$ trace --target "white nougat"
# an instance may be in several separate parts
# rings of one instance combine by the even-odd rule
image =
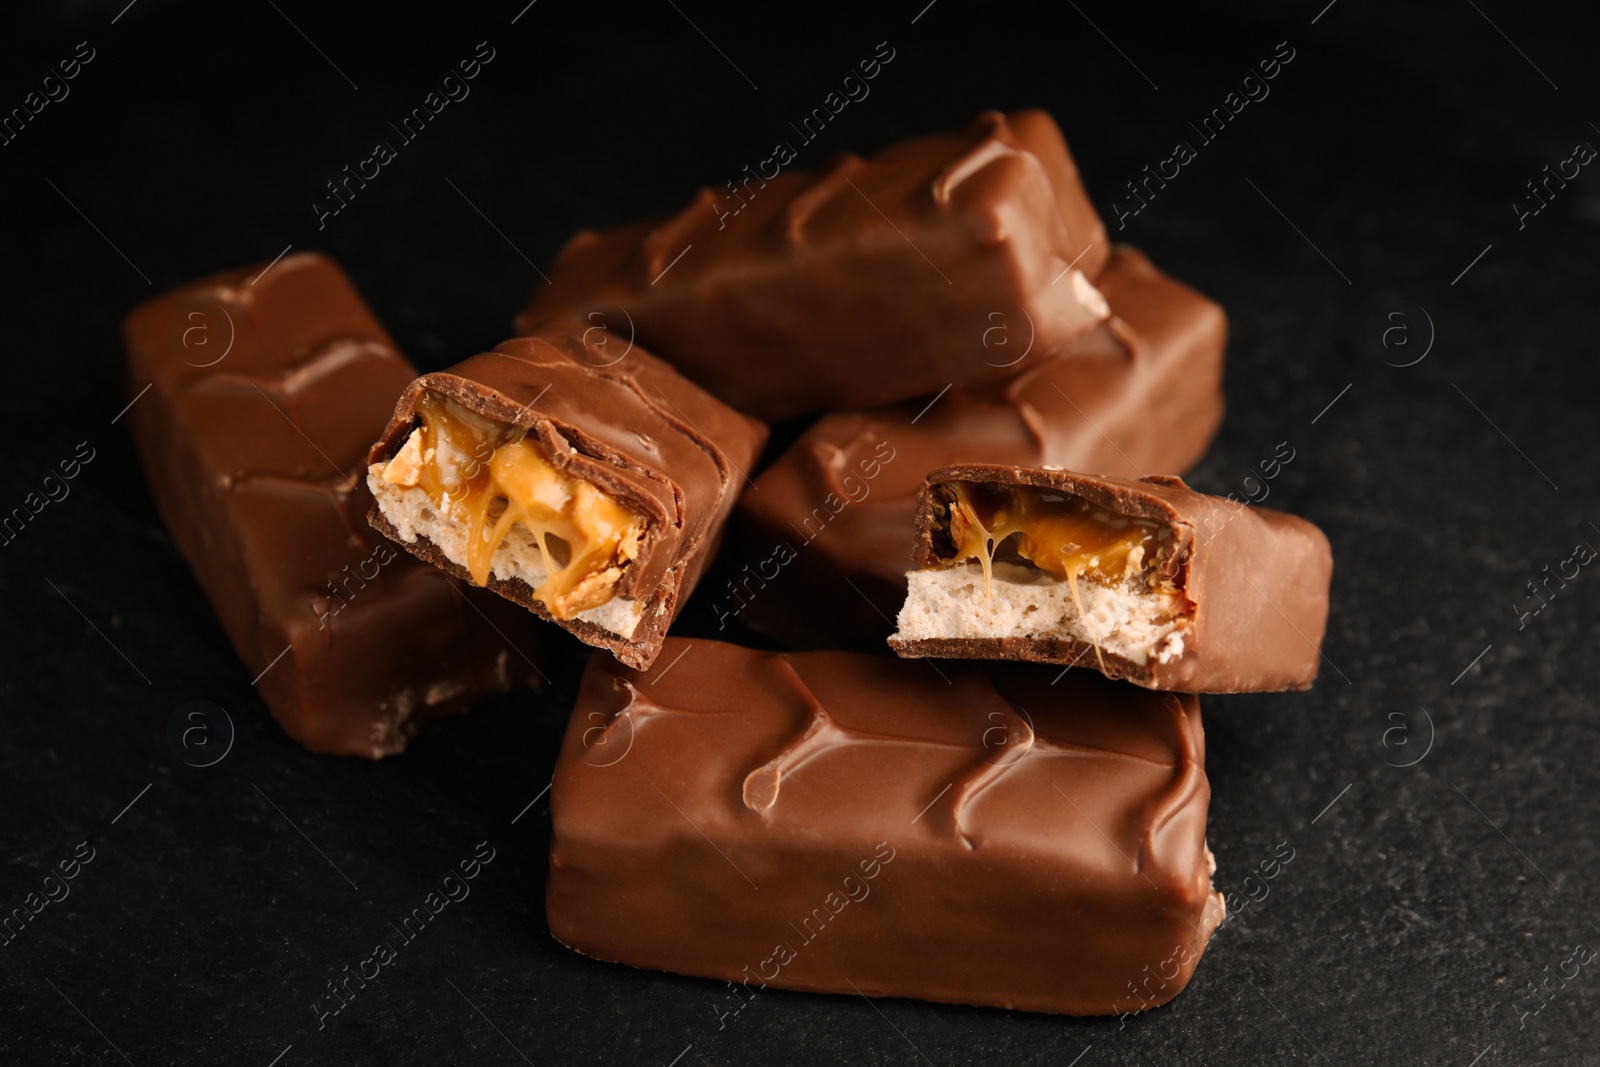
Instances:
[[[466,523],[440,514],[424,489],[415,486],[407,487],[384,480],[384,464],[373,464],[368,471],[368,483],[378,507],[404,541],[413,542],[420,536],[435,544],[449,561],[464,568],[468,565]],[[519,524],[513,522],[492,555],[491,575],[504,580],[519,579],[536,590],[547,578],[543,555],[532,533]],[[602,605],[576,613],[576,619],[591,623],[624,638],[631,638],[643,614],[643,601],[615,597]],[[505,504],[499,500],[492,506],[484,531],[485,539]]]
[[[1075,598],[1072,584],[1029,567],[996,562],[991,589],[986,593],[983,570],[977,561],[908,572],[909,594],[898,616],[896,640],[1031,638],[1073,638],[1142,666],[1153,659],[1162,664],[1182,656],[1188,619],[1182,614],[1183,599],[1176,593],[1151,591],[1136,578],[1112,586],[1079,578]]]

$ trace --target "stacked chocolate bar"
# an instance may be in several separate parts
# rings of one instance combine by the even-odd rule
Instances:
[[[522,680],[507,664],[536,616],[594,646],[556,768],[547,917],[558,940],[596,958],[759,986],[894,996],[1072,1014],[1128,1013],[1166,1002],[1186,985],[1223,913],[1205,840],[1208,797],[1198,693],[1307,688],[1317,674],[1331,571],[1328,541],[1307,521],[1195,492],[1176,476],[1202,454],[1221,418],[1222,311],[1127,247],[1111,247],[1053,120],[1027,111],[763,181],[737,213],[704,192],[675,217],[572,238],[518,322],[519,337],[442,372],[414,377],[329,263],[309,256],[171,294],[131,318],[132,387],[162,386],[135,429],[159,503],[247,665],[279,676],[262,694],[288,731],[318,749],[384,755],[421,719]],[[719,626],[736,615],[797,651],[769,652],[668,633],[716,553],[736,504],[734,559],[750,560],[718,595]],[[195,371],[175,327],[192,306],[230,310],[246,343]],[[371,588],[333,610],[319,590],[370,545],[389,553]],[[776,462],[756,470],[769,420],[812,419]],[[459,606],[434,618],[423,594]]]

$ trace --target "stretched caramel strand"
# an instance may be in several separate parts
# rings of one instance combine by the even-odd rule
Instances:
[[[553,468],[540,445],[526,437],[524,429],[490,421],[430,392],[416,406],[422,424],[383,471],[389,482],[422,487],[439,510],[466,522],[468,570],[475,584],[487,585],[495,552],[516,524],[529,531],[540,552],[548,575],[533,594],[560,620],[609,602],[624,568],[637,556],[643,521],[586,481],[570,477]]]
[[[987,588],[992,559],[1008,538],[1018,534],[1017,553],[1038,569],[1063,580],[1085,575],[1107,584],[1136,574],[1167,532],[1155,521],[1103,511],[1078,498],[1016,489],[984,498],[971,487],[959,483],[951,485],[951,535],[956,550],[955,561],[978,559],[985,567]]]
[[[1165,532],[1159,523],[1097,509],[1083,500],[1058,494],[1049,495],[1012,488],[982,499],[974,486],[957,483],[950,485],[950,535],[955,548],[954,563],[977,559],[985,574],[985,596],[993,596],[993,559],[1007,539],[1017,534],[1016,553],[1040,570],[1068,583],[1073,600],[1087,628],[1094,629],[1080,596],[1079,577],[1109,584],[1139,573],[1152,549],[1158,546]],[[1105,665],[1098,635],[1089,634],[1101,670]]]

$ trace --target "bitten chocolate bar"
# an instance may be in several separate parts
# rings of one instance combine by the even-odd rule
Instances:
[[[600,655],[591,659],[555,772],[551,795],[553,830],[547,908],[551,933],[568,947],[600,959],[759,986],[929,1000],[1082,1015],[1135,1011],[1164,1002],[1183,989],[1223,912],[1204,839],[1209,790],[1203,769],[1203,736],[1196,697],[1150,693],[1077,671],[1051,686],[1056,670],[1021,665],[959,666],[940,675],[920,664],[846,652],[772,654],[712,641],[671,639],[656,670],[633,672]]]
[[[984,113],[965,131],[932,135],[897,144],[866,160],[846,153],[822,170],[750,178],[726,197],[705,189],[678,215],[605,233],[581,232],[570,241],[517,323],[525,333],[553,317],[570,316],[632,335],[730,405],[767,420],[824,409],[884,404],[958,385],[998,381],[1059,351],[1108,315],[1104,299],[1091,283],[1111,251],[1104,227],[1085,195],[1077,170],[1055,122],[1040,110],[1014,114]]]
[[[414,381],[404,389],[391,420],[369,455],[368,481],[375,499],[371,523],[420,558],[516,602],[633,666],[646,667],[654,660],[673,618],[710,560],[742,484],[766,437],[765,426],[728,408],[637,345],[583,324],[562,323]]]
[[[715,595],[719,618],[736,617],[797,647],[856,647],[880,650],[906,593],[905,573],[911,566],[916,495],[928,471],[962,461],[1063,467],[1135,478],[1148,471],[1184,471],[1201,456],[1222,418],[1221,382],[1227,323],[1219,306],[1156,269],[1142,253],[1119,245],[1094,283],[1104,293],[1113,316],[1055,357],[1026,365],[1018,376],[998,386],[959,390],[895,406],[827,415],[795,442],[742,497],[738,508],[748,566]]]
[[[372,531],[364,518],[371,501],[361,477],[366,450],[414,373],[333,261],[303,254],[182,287],[136,309],[126,321],[131,430],[156,504],[270,710],[288,734],[314,751],[376,758],[399,752],[423,723],[533,679],[538,637],[518,612],[410,559]]]
[[[1195,492],[1176,476],[1157,476],[1133,480],[994,465],[957,465],[930,473],[918,498],[915,565],[891,645],[899,655],[1013,659],[1084,665],[1152,689],[1224,693],[1308,688],[1316,677],[1327,614],[1332,561],[1329,543],[1317,526],[1293,516]]]

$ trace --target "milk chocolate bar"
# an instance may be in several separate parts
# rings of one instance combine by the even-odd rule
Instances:
[[[1297,517],[1195,492],[1176,476],[1153,476],[1138,480],[992,465],[957,465],[929,473],[918,499],[914,569],[891,645],[900,656],[1016,659],[1087,666],[1152,689],[1224,693],[1308,688],[1317,675],[1327,614],[1332,561],[1328,540],[1316,526]]]
[[[361,477],[367,445],[384,424],[398,394],[415,374],[333,261],[299,253],[264,270],[259,266],[182,287],[134,310],[125,324],[131,405],[127,416],[156,505],[268,707],[288,735],[314,751],[377,758],[401,751],[422,724],[534,679],[539,653],[538,637],[517,612],[409,558],[372,531],[364,518],[371,501]]]
[[[568,315],[633,336],[734,407],[765,419],[780,419],[828,408],[885,404],[944,388],[999,380],[1054,354],[1108,315],[1104,300],[1091,282],[1110,254],[1106,232],[1083,189],[1075,164],[1052,118],[1039,110],[1013,114],[985,113],[963,132],[931,135],[891,146],[867,160],[844,154],[820,171],[753,175],[724,195],[705,189],[679,214],[606,233],[581,232],[571,240],[517,322],[524,333],[553,317]]]
[[[740,983],[745,998],[760,986],[929,1000],[1078,1015],[1126,1013],[1161,1004],[1183,989],[1223,913],[1204,836],[1209,795],[1198,701],[1194,696],[1152,693],[1077,672],[1014,664],[958,665],[940,675],[921,664],[847,652],[767,653],[715,641],[669,639],[659,668],[639,673],[598,655],[590,661],[553,779],[548,921],[558,941],[598,959]]]
[[[440,372],[422,376],[405,387],[387,427],[369,455],[368,481],[375,498],[370,522],[421,559],[523,606],[635,667],[653,662],[673,618],[710,560],[742,484],[766,437],[765,426],[728,408],[633,342],[580,323],[557,323]]]
[[[737,618],[796,647],[853,647],[880,650],[906,594],[905,572],[911,567],[916,495],[928,471],[957,462],[990,462],[1029,467],[1058,466],[1128,477],[1186,469],[1202,455],[1222,417],[1221,379],[1227,324],[1221,308],[1197,292],[1163,274],[1135,249],[1118,245],[1095,283],[1105,295],[1113,316],[1058,356],[1034,363],[1003,385],[961,390],[881,409],[830,414],[814,425],[763,474],[739,502],[742,547],[749,561],[715,599],[719,619]]]

